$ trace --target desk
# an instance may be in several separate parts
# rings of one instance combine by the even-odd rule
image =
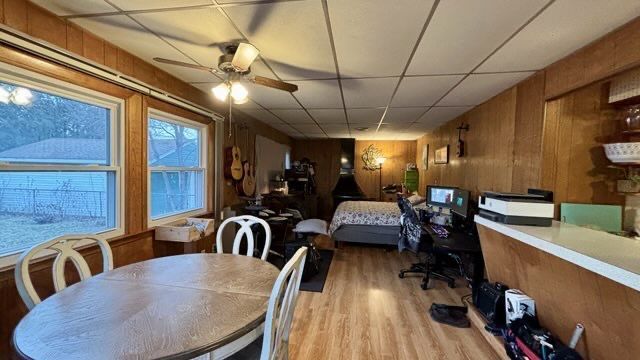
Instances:
[[[585,331],[583,337],[578,344],[577,350],[586,358],[599,359],[636,359],[640,351],[640,264],[640,241],[554,221],[552,227],[515,226],[498,223],[475,216],[489,279],[501,282],[512,288],[519,288],[536,301],[536,311],[542,325],[548,328],[566,342],[570,337],[577,322],[584,323]]]
[[[275,266],[256,258],[226,254],[192,254],[159,258],[133,264],[100,274],[73,285],[46,299],[27,314],[15,328],[13,340],[18,354],[24,358],[49,359],[137,359],[157,358],[188,359],[210,352],[243,336],[263,323],[271,290],[279,271]]]

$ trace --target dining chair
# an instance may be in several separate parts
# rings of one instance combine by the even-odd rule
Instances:
[[[264,332],[262,336],[253,337],[253,341],[246,342],[247,335],[206,355],[196,358],[198,360],[219,360],[223,359],[240,360],[288,360],[288,340],[303,271],[308,249],[302,246],[285,265],[276,280],[270,296],[264,326]]]
[[[111,249],[107,241],[97,238],[92,235],[74,234],[72,235],[60,236],[36,245],[25,251],[19,258],[16,264],[15,271],[15,278],[17,289],[23,301],[29,310],[33,309],[41,300],[34,288],[29,271],[30,260],[41,251],[50,250],[54,250],[57,254],[53,262],[53,281],[55,292],[58,292],[66,288],[65,267],[67,260],[71,260],[82,280],[92,276],[91,272],[87,263],[80,253],[73,248],[79,241],[91,241],[98,244],[102,254],[103,268],[103,273],[113,269],[113,257]]]
[[[240,225],[235,236],[233,244],[232,254],[239,255],[240,253],[240,246],[244,237],[247,239],[247,256],[253,256],[256,244],[252,227],[257,224],[262,226],[265,236],[264,248],[260,257],[262,260],[266,260],[269,253],[271,242],[271,230],[268,223],[264,220],[254,216],[248,215],[242,215],[228,218],[221,223],[216,236],[216,249],[217,253],[223,253],[223,246],[222,239],[224,227],[230,224]]]

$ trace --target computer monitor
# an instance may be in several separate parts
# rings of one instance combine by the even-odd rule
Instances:
[[[450,208],[454,195],[454,190],[457,188],[451,187],[437,186],[433,186],[429,185],[427,188],[427,204],[433,206],[441,207]]]
[[[452,212],[464,218],[468,217],[469,209],[469,204],[470,192],[466,190],[458,189],[453,190],[453,196],[450,208]]]

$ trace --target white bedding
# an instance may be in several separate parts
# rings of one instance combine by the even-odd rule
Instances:
[[[397,203],[393,202],[354,201],[347,201],[339,204],[333,217],[329,230],[329,234],[333,234],[339,227],[346,224],[353,225],[369,225],[392,226],[400,226],[400,211]]]

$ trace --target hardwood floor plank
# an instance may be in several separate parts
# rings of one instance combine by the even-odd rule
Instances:
[[[420,360],[451,359],[497,360],[498,356],[475,328],[463,329],[455,328],[432,321],[427,311],[433,302],[460,304],[460,297],[471,292],[460,283],[457,289],[450,289],[442,282],[433,282],[434,288],[426,291],[420,289],[420,277],[398,278],[398,271],[416,261],[414,255],[370,247],[346,246],[336,251],[323,293],[301,292],[296,310],[290,342],[290,355],[292,359],[394,359],[416,359]]]

